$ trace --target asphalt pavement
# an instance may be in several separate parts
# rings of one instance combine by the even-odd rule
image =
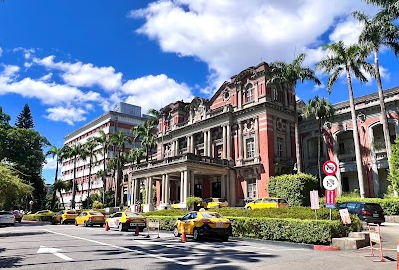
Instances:
[[[138,236],[134,236],[134,231],[129,232],[107,231],[99,227],[76,227],[72,225],[50,225],[46,223],[31,223],[23,222],[13,227],[0,227],[0,269],[55,269],[59,270],[68,269],[121,269],[146,269],[181,270],[201,269],[226,270],[256,269],[291,270],[320,269],[381,270],[396,269],[396,242],[399,237],[399,226],[395,224],[385,224],[382,228],[384,255],[389,259],[384,263],[372,262],[374,258],[364,257],[370,253],[369,247],[352,251],[315,251],[308,245],[277,243],[270,241],[255,241],[239,239],[233,239],[226,242],[210,239],[204,241],[196,242],[189,237],[187,242],[183,243],[170,232],[160,232],[159,239],[157,232],[150,232],[150,238],[146,238],[147,232],[142,233]]]

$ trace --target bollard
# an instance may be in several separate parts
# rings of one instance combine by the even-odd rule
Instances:
[[[109,227],[108,222],[106,222],[105,227],[105,231],[109,231],[110,228]]]
[[[181,242],[184,243],[187,241],[186,232],[185,226],[183,229],[183,232],[181,236]]]
[[[137,224],[136,227],[134,236],[138,236],[139,234],[139,228]]]

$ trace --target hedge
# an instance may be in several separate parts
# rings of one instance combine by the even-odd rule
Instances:
[[[389,198],[385,199],[379,198],[370,198],[350,197],[337,197],[336,200],[336,206],[349,201],[370,202],[375,203],[379,203],[383,209],[385,214],[388,215],[399,215],[399,198]],[[320,204],[324,206],[324,198],[320,198]]]
[[[344,225],[338,220],[328,221],[330,220],[310,220],[288,219],[264,218],[256,218],[234,217],[229,218],[232,222],[233,236],[238,237],[255,238],[259,239],[285,241],[312,244],[330,244],[333,238],[347,236],[350,231],[360,231],[361,227],[360,221],[356,216],[352,216],[352,223],[350,226]],[[177,217],[165,216],[151,216],[151,218],[158,218],[160,221],[160,229],[169,231],[173,230]]]
[[[36,221],[51,221],[52,217],[53,216],[47,216],[31,215],[24,215],[23,218],[23,220]]]

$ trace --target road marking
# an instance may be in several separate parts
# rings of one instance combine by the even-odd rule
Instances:
[[[42,230],[52,233],[68,237],[86,241],[98,244],[100,245],[112,247],[117,249],[135,253],[148,256],[162,260],[168,261],[171,262],[182,265],[192,265],[189,263],[183,262],[178,260],[166,257],[153,254],[128,248],[118,246],[94,240],[76,236],[66,234],[53,231],[45,229]]]
[[[62,254],[58,252],[62,250],[61,249],[53,248],[49,248],[44,246],[40,246],[40,247],[37,252],[38,253],[47,253],[52,254],[58,257],[67,261],[72,261],[73,259],[63,254]]]

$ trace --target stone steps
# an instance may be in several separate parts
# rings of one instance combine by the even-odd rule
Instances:
[[[353,250],[361,248],[369,245],[370,243],[369,237],[369,233],[365,231],[361,231],[363,232],[351,232],[348,237],[337,238],[333,238],[332,241],[332,245],[341,249],[339,250]]]

